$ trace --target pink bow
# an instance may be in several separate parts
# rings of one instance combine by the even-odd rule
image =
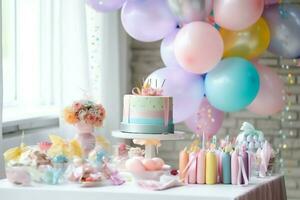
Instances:
[[[132,94],[136,95],[147,96],[162,96],[162,91],[163,93],[162,89],[147,87],[149,88],[143,88],[141,89],[137,87],[136,87],[132,89]]]
[[[266,176],[266,175],[272,152],[272,148],[270,144],[266,141],[265,142],[263,148],[261,151],[261,163],[259,172],[259,176],[263,177]]]
[[[241,182],[241,174],[244,180],[244,185],[248,185],[249,181],[247,175],[245,167],[242,156],[240,154],[238,157],[238,161],[239,165],[238,174],[237,181],[238,185],[242,185]]]
[[[188,183],[188,177],[191,172],[192,168],[191,170],[191,166],[195,161],[196,163],[196,159],[198,154],[196,153],[194,153],[191,157],[193,158],[189,159],[189,161],[182,173],[185,174],[184,181],[187,185]]]

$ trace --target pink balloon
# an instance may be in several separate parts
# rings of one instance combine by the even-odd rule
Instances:
[[[198,111],[185,121],[185,123],[189,129],[199,136],[201,136],[203,132],[205,133],[208,138],[210,138],[218,132],[222,125],[224,117],[224,113],[221,111],[215,108],[208,102],[207,98],[203,98],[199,107]]]
[[[202,74],[207,72],[214,68],[221,59],[223,54],[224,47],[223,40],[221,36],[217,30],[211,25],[207,23],[203,22],[193,22],[184,26],[177,34],[175,40],[174,47],[175,55],[180,65],[187,71],[198,74]]]
[[[257,63],[254,63],[258,72],[259,72],[260,80],[260,88],[258,94],[252,103],[247,107],[249,111],[261,115],[271,115],[276,113],[280,111],[284,108],[285,103],[284,98],[283,98],[285,94],[284,89],[284,85],[282,81],[279,77],[271,68],[261,65]]]
[[[220,26],[226,29],[237,31],[245,29],[249,27],[255,23],[261,16],[262,15],[265,1],[263,0],[215,0],[214,5],[214,14],[216,23]]]

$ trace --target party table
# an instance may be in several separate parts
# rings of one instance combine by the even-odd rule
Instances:
[[[261,178],[252,178],[250,184],[247,186],[225,185],[190,185],[173,188],[162,191],[151,191],[142,188],[133,183],[129,183],[119,186],[108,186],[89,188],[82,188],[78,185],[73,184],[59,185],[37,185],[26,187],[22,187],[14,186],[4,179],[0,181],[0,200],[65,200],[69,199],[76,200],[97,200],[101,199],[106,200],[136,200],[140,199],[145,200],[195,200],[286,200],[286,192],[283,176],[271,176],[273,177]]]

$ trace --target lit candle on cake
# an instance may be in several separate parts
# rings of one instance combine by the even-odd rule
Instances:
[[[186,175],[186,170],[187,172],[186,168],[189,161],[189,153],[187,152],[187,148],[186,148],[180,152],[179,157],[179,172],[180,180],[184,181],[183,180],[185,179]]]

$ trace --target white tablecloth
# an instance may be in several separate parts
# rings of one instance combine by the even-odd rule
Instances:
[[[286,200],[286,193],[283,176],[275,176],[261,179],[253,178],[248,186],[224,185],[189,185],[162,191],[151,191],[143,189],[132,183],[127,183],[121,186],[107,186],[91,188],[82,188],[78,185],[73,184],[59,185],[39,185],[27,187],[21,187],[12,185],[6,180],[0,180],[0,200],[65,200],[69,199],[76,200]]]

